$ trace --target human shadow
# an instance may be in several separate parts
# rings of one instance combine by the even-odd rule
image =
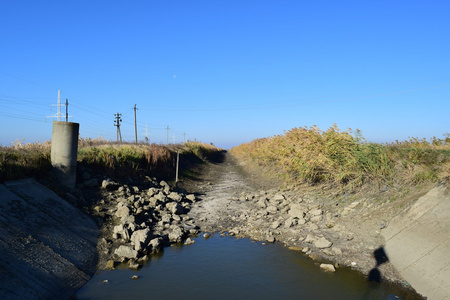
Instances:
[[[377,248],[379,249],[374,250],[373,255],[376,261],[376,265],[369,273],[368,277],[368,281],[379,282],[383,281],[382,280],[382,275],[379,269],[378,270],[379,266],[389,261],[389,259],[384,249],[384,247]]]

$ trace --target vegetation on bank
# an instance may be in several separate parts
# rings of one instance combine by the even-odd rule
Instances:
[[[450,175],[450,135],[443,139],[433,138],[430,142],[424,139],[411,138],[407,141],[384,144],[372,143],[365,140],[358,129],[355,133],[350,129],[343,132],[335,125],[324,132],[315,126],[309,128],[305,127],[291,129],[284,134],[268,138],[262,138],[233,148],[229,151],[235,156],[245,161],[254,163],[260,166],[268,166],[271,173],[281,176],[289,184],[307,183],[311,184],[330,183],[341,187],[356,188],[369,183],[378,188],[396,184],[414,184],[435,181]]]
[[[216,160],[218,155],[224,150],[211,145],[198,142],[190,142],[182,144],[172,144],[167,146],[151,144],[114,143],[100,138],[98,139],[79,139],[77,163],[85,167],[97,170],[108,176],[120,177],[142,175],[154,176],[163,179],[169,179],[175,176],[177,150],[180,155],[180,172],[195,165],[200,164],[207,160]],[[19,141],[14,143],[9,147],[0,147],[0,182],[30,177],[38,178],[44,176],[49,175],[52,168],[51,163],[51,142],[47,141],[43,143],[23,143]]]

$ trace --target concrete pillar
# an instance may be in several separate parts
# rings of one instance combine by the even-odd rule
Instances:
[[[69,188],[74,188],[76,183],[76,177],[77,155],[78,143],[79,123],[66,122],[54,121],[53,124],[52,138],[51,155],[51,162],[55,173],[60,182],[65,186]]]

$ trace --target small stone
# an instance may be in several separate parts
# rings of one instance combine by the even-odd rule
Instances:
[[[190,239],[192,238],[187,238],[185,242],[183,243],[186,245],[190,245],[195,243],[197,241]]]
[[[139,279],[139,276],[138,275],[134,275],[131,277],[134,281],[135,280]]]
[[[211,236],[209,233],[205,233],[203,236],[204,239],[208,239],[212,237]]]
[[[330,272],[334,272],[336,271],[334,266],[331,264],[320,264],[320,268],[325,271]]]
[[[312,235],[308,234],[304,241],[306,243],[312,243],[316,241],[316,238]]]
[[[331,250],[337,255],[342,255],[343,252],[342,251],[340,248],[333,247]]]
[[[275,221],[271,224],[271,228],[273,229],[276,229],[281,225],[279,221]]]
[[[275,238],[273,236],[269,236],[271,237],[266,238],[266,241],[269,243],[274,243],[275,242]]]
[[[129,268],[135,270],[139,269],[140,265],[136,262],[132,260],[130,260],[129,263]]]
[[[287,248],[290,250],[297,251],[301,252],[299,251],[303,251],[303,248],[298,246],[291,246]]]
[[[114,264],[115,264],[113,260],[108,260],[106,263],[106,269],[111,270],[115,270]]]
[[[320,209],[314,209],[310,211],[309,214],[313,216],[321,216],[323,213],[324,212]]]

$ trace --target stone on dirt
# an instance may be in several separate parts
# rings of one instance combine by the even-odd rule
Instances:
[[[316,241],[314,242],[314,246],[320,249],[328,248],[332,246],[333,243],[329,241],[323,237],[321,237]]]

